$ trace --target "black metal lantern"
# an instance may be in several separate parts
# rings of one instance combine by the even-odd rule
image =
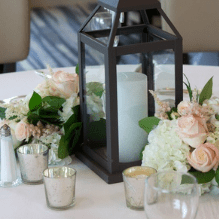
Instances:
[[[80,95],[81,112],[83,124],[83,144],[80,151],[76,155],[80,159],[102,178],[108,183],[114,183],[122,181],[122,171],[130,166],[141,165],[140,154],[142,148],[146,145],[147,135],[138,125],[138,121],[147,116],[153,116],[156,109],[154,99],[148,90],[154,90],[160,98],[177,104],[183,99],[182,66],[182,38],[167,17],[161,8],[159,1],[155,0],[99,0],[96,8],[87,19],[79,31],[78,35],[79,51]],[[147,12],[152,9],[156,9],[171,28],[174,34],[167,33],[149,23]],[[127,25],[120,26],[121,16],[127,14]]]

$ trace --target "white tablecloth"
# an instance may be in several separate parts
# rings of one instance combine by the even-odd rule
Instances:
[[[131,210],[126,207],[123,183],[119,183],[110,185],[106,183],[87,167],[77,159],[73,157],[73,163],[70,165],[77,170],[76,189],[76,205],[72,208],[62,211],[55,211],[47,208],[43,184],[39,185],[27,185],[23,184],[14,188],[0,188],[0,219],[62,219],[66,218],[85,219],[89,218],[92,219],[141,219],[145,218],[144,211],[139,211]],[[35,86],[43,80],[40,76],[38,76],[32,71],[27,71],[25,72],[21,72],[5,74],[0,75],[0,100],[14,96],[27,94],[31,92]],[[219,95],[219,67],[197,66],[184,66],[184,72],[190,80],[192,87],[203,88],[204,85],[211,76],[214,76],[214,86],[213,93]],[[215,186],[211,192],[211,193],[203,195],[200,199],[199,209],[196,219],[215,219],[219,217],[219,191]],[[65,68],[65,71],[74,72],[74,68]]]

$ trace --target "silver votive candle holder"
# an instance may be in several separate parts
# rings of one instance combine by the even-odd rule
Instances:
[[[72,168],[64,166],[60,167],[51,167],[47,169],[43,172],[43,177],[45,190],[47,206],[52,209],[57,210],[67,209],[75,205],[75,194],[76,174],[76,170]]]
[[[144,193],[145,181],[147,177],[157,172],[154,168],[149,167],[145,166],[135,166],[124,170],[122,174],[123,176],[124,186],[125,190],[126,206],[131,209],[138,210],[144,210]]]
[[[38,184],[43,183],[43,178],[42,174],[44,170],[48,168],[48,156],[49,148],[46,146],[42,144],[27,144],[18,148],[17,151],[18,158],[21,174],[21,176],[23,183],[30,184]]]

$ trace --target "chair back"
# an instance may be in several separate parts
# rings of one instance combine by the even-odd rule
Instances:
[[[211,52],[215,51],[219,51],[219,0],[160,0],[162,8],[183,38],[183,53],[192,52],[198,52],[207,51]],[[163,19],[162,21],[162,27],[164,31],[171,32],[170,29]]]
[[[30,37],[30,15],[29,0],[1,0],[0,3],[0,64],[13,63],[25,59],[28,55],[29,51]]]

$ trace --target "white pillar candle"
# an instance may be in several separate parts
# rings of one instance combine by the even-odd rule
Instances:
[[[146,145],[147,139],[147,135],[145,131],[139,127],[138,122],[142,119],[148,116],[147,105],[147,76],[141,73],[131,72],[119,72],[117,75],[117,85],[118,107],[118,123],[119,145],[119,162],[130,162],[139,160],[140,156],[141,149]]]

